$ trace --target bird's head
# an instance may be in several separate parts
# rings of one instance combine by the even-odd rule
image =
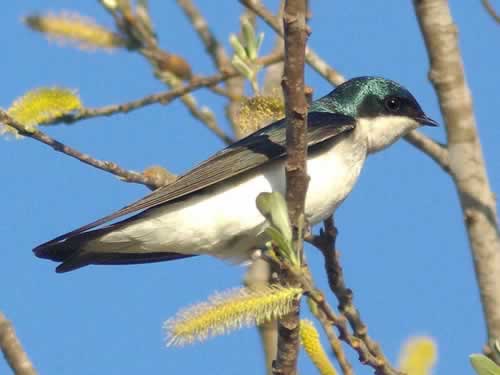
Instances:
[[[359,77],[347,81],[340,85],[328,95],[314,103],[311,110],[335,112],[350,116],[357,120],[357,131],[364,136],[367,142],[369,152],[376,152],[390,145],[407,133],[423,125],[437,126],[437,123],[425,114],[416,100],[410,92],[398,83],[379,77]]]

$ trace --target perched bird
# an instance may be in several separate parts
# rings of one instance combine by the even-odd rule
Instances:
[[[239,261],[248,259],[254,249],[264,244],[263,233],[266,225],[264,217],[257,210],[255,201],[258,193],[276,191],[285,194],[286,120],[279,120],[220,151],[168,185],[162,187],[141,199],[111,214],[41,245],[34,249],[36,256],[63,263],[56,268],[56,272],[66,272],[91,264],[119,265],[165,261],[203,254]],[[358,77],[343,83],[330,93],[311,104],[308,114],[308,154],[307,169],[310,179],[306,200],[305,214],[309,224],[315,224],[331,215],[352,190],[367,156],[390,145],[410,131],[422,125],[437,126],[436,122],[427,116],[410,92],[396,82],[376,77]],[[106,226],[101,226],[129,214],[133,216]]]

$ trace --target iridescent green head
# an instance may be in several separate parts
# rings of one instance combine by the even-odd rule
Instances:
[[[310,111],[330,112],[343,114],[352,117],[356,120],[355,134],[358,141],[366,144],[369,153],[381,150],[387,147],[409,132],[423,125],[437,126],[437,123],[425,114],[416,100],[410,92],[402,86],[393,81],[378,77],[360,77],[349,80],[340,85],[328,95],[314,102],[310,107]]]
[[[356,118],[370,118],[392,116],[406,117],[414,120],[423,125],[437,126],[435,121],[427,117],[414,97],[408,90],[396,82],[379,77],[371,77],[367,76],[354,78],[343,83],[326,96],[315,102],[310,110],[334,112],[341,113]]]

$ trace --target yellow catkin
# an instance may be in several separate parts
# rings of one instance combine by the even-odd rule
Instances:
[[[287,288],[275,286],[259,290],[253,290],[246,288],[240,288],[214,295],[206,302],[200,303],[181,311],[174,317],[166,321],[164,325],[167,335],[167,345],[181,345],[204,340],[211,336],[220,335],[244,326],[249,326],[263,323],[280,317],[290,312],[294,302],[302,293],[301,288]]]
[[[278,96],[255,96],[242,101],[240,108],[238,119],[238,124],[241,130],[241,133],[245,135],[250,134],[276,120],[284,117],[284,104],[282,99]]]
[[[300,325],[300,341],[305,351],[313,363],[317,368],[321,375],[336,375],[336,372],[320,342],[319,335],[312,322],[308,320],[301,320]]]
[[[405,373],[409,375],[430,375],[437,359],[437,346],[433,338],[424,336],[412,337],[405,342],[402,348],[399,360],[399,368]]]
[[[68,42],[73,43],[83,49],[94,49],[98,48],[105,49],[111,49],[124,46],[126,44],[124,39],[117,34],[108,30],[102,26],[96,24],[93,20],[74,13],[63,12],[58,14],[34,15],[27,16],[24,20],[27,26],[34,30],[42,33],[51,39],[54,39],[60,42]]]
[[[83,108],[80,98],[71,90],[62,88],[40,88],[30,91],[16,100],[7,111],[10,116],[18,122],[24,125],[27,131],[34,131],[37,124],[49,121],[53,119],[73,111]],[[1,132],[7,132],[18,133],[15,129],[5,126]]]

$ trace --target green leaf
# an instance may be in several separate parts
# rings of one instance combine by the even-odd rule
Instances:
[[[256,42],[256,57],[258,57],[259,52],[263,42],[264,38],[264,32],[260,32],[258,36]]]
[[[246,51],[244,47],[241,43],[238,37],[234,34],[230,34],[229,41],[234,50],[236,56],[243,60],[247,58]]]
[[[475,370],[478,375],[500,375],[500,367],[494,362],[490,359],[484,355],[480,354],[473,354],[469,356],[469,358],[471,363]]]
[[[257,46],[256,42],[255,31],[252,24],[244,17],[241,22],[242,26],[242,31],[244,43],[245,48],[247,52],[247,57],[252,61],[256,59]]]
[[[292,248],[290,244],[276,228],[272,227],[267,227],[269,228],[266,228],[265,232],[271,239],[275,244],[292,262],[296,260],[295,253]]]
[[[242,59],[238,55],[234,55],[232,59],[232,65],[246,78],[250,81],[254,79],[255,73],[249,65]]]
[[[265,232],[279,249],[284,258],[288,259],[292,265],[298,265],[300,263],[292,243],[292,229],[289,221],[287,205],[281,194],[277,192],[271,193],[262,193],[257,197],[256,204],[258,209],[265,218],[266,218],[270,225],[265,231]]]
[[[289,219],[287,206],[286,202],[281,194],[277,192],[271,193],[261,193],[257,198],[257,207],[264,217],[281,232],[287,241],[291,241],[292,237],[292,231]]]

